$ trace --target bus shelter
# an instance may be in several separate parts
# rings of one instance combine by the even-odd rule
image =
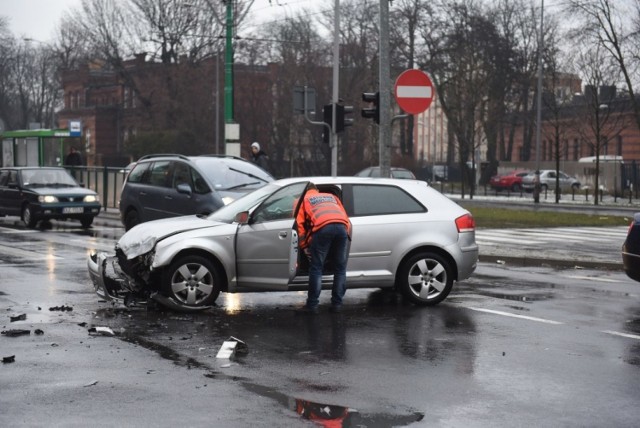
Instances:
[[[66,155],[71,147],[79,148],[81,145],[81,137],[73,135],[68,129],[39,129],[37,130],[25,130],[5,131],[0,136],[2,143],[2,156],[0,166],[62,166]]]

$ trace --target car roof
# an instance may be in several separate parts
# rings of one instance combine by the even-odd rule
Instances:
[[[274,183],[281,185],[286,185],[299,182],[306,181],[316,184],[362,184],[395,185],[405,186],[410,185],[413,183],[427,187],[429,187],[425,181],[420,180],[389,178],[371,177],[349,176],[339,176],[335,177],[327,176],[313,176],[309,177],[295,177],[276,180]]]

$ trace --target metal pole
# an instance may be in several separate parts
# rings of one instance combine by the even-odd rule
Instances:
[[[233,63],[234,59],[233,44],[233,0],[226,0],[226,38],[225,61],[225,123],[233,123],[234,116],[233,93]]]
[[[543,43],[543,34],[544,0],[541,0],[541,9],[540,28],[538,52],[538,62],[537,103],[536,135],[536,166],[534,188],[533,194],[534,198],[534,203],[539,203],[540,199],[540,157],[541,123],[541,113],[542,91],[542,65]]]
[[[379,110],[380,114],[379,135],[379,141],[380,173],[381,177],[390,177],[391,137],[390,96],[390,75],[389,52],[389,0],[380,0],[380,33],[379,56]]]
[[[216,64],[216,107],[215,112],[216,116],[215,123],[215,133],[216,131],[215,140],[215,153],[218,154],[220,153],[219,149],[220,145],[220,100],[219,81],[220,49],[219,44],[217,49]]]
[[[340,0],[335,0],[334,13],[334,35],[333,58],[333,84],[332,107],[332,126],[330,143],[331,145],[331,173],[332,177],[337,177],[337,155],[338,137],[336,131],[336,106],[339,100],[339,45],[340,37],[339,33],[340,25]]]

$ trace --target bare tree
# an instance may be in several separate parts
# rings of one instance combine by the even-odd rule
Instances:
[[[640,3],[635,0],[635,10],[627,7],[628,3],[610,0],[569,0],[568,13],[581,18],[578,23],[578,29],[574,30],[573,40],[600,44],[605,50],[600,54],[609,56],[618,67],[630,97],[629,101],[633,110],[637,127],[640,129],[640,101],[636,100],[635,92],[640,64],[640,56],[637,49],[640,45]]]
[[[585,87],[585,98],[580,109],[578,109],[577,131],[582,137],[584,142],[590,147],[595,158],[595,192],[599,192],[600,186],[599,180],[600,170],[600,158],[604,148],[618,137],[626,125],[622,112],[625,104],[616,100],[611,96],[601,90],[601,88],[614,87],[620,73],[618,66],[612,59],[604,54],[604,49],[600,44],[594,47],[582,47],[577,53],[575,63],[576,69],[581,71],[584,77]],[[600,199],[596,196],[593,204],[598,205]]]

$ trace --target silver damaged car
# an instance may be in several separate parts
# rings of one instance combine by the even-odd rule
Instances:
[[[96,293],[104,299],[121,301],[126,304],[157,302],[174,310],[191,311],[206,309],[213,304],[221,292],[234,293],[249,291],[298,291],[308,289],[308,261],[298,246],[295,218],[301,200],[310,182],[315,183],[322,192],[332,192],[340,198],[354,225],[347,271],[347,288],[384,288],[397,290],[416,305],[434,305],[445,299],[456,281],[464,280],[474,272],[478,259],[474,219],[470,213],[423,181],[356,177],[312,177],[283,179],[268,184],[207,216],[188,216],[152,221],[137,225],[123,235],[115,245],[115,254],[92,253],[87,262]],[[327,264],[323,278],[323,288],[331,289],[333,267]]]

